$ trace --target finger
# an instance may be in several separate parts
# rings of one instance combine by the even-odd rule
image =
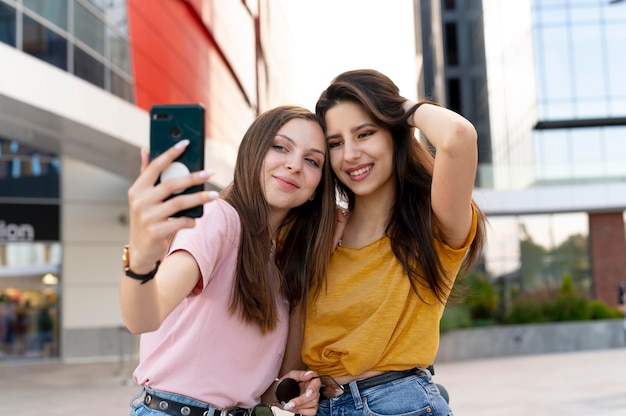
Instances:
[[[181,155],[189,144],[189,140],[185,139],[178,142],[150,162],[138,179],[137,183],[144,186],[151,186],[155,183],[162,171],[172,163],[177,157]]]
[[[405,113],[409,111],[416,103],[415,101],[410,100],[406,100],[402,105],[405,112]]]
[[[206,203],[211,202],[219,198],[219,194],[215,191],[202,191],[190,194],[183,194],[174,197],[162,203],[158,208],[158,212],[157,216],[163,219],[168,219],[177,213],[181,211],[203,205]]]
[[[157,186],[159,193],[162,194],[162,200],[165,199],[171,195],[180,193],[186,189],[199,185],[203,185],[216,173],[211,170],[203,170],[177,177],[170,178],[160,182]]]
[[[147,167],[149,163],[149,149],[142,146],[141,151],[141,167],[140,172],[144,172]]]
[[[169,179],[156,186],[152,184],[145,186],[136,181],[129,190],[129,199],[131,211],[143,213],[155,205],[160,204],[172,195],[185,189],[206,183],[214,173],[209,170],[205,170],[180,177]],[[215,192],[207,194],[203,190],[195,193],[179,195],[182,196],[195,195],[196,200],[188,201],[196,206],[214,199],[217,197]],[[164,211],[159,219],[164,219],[178,211],[171,212]],[[175,195],[174,198],[179,197]]]

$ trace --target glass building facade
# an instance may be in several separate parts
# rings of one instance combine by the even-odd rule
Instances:
[[[514,202],[505,214],[489,214],[488,242],[484,270],[494,281],[526,291],[558,287],[564,275],[570,275],[576,286],[611,305],[615,304],[617,283],[626,276],[613,271],[626,264],[624,205],[595,205],[589,210],[573,208],[565,202],[552,200],[557,208],[534,209],[522,199],[539,194],[532,191],[552,190],[552,196],[584,185],[588,195],[604,196],[600,187],[626,182],[626,31],[626,1],[603,0],[415,0],[415,7],[420,15],[424,67],[422,95],[437,91],[437,73],[443,74],[445,94],[439,94],[439,99],[471,120],[481,135],[484,129],[490,132],[489,141],[479,141],[479,180],[476,190],[489,190],[491,195],[501,193]],[[540,194],[548,200],[552,197],[548,192]],[[443,63],[435,58],[439,55],[444,56]]]
[[[537,83],[537,102],[538,120],[534,138],[536,178],[537,184],[565,183],[588,181],[626,181],[626,91],[626,54],[623,49],[626,44],[626,3],[592,0],[535,0],[532,7]]]
[[[73,74],[128,101],[133,102],[132,78],[126,4],[126,0],[0,0],[0,41]]]

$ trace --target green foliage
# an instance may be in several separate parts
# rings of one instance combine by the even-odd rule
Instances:
[[[504,324],[514,324],[586,320],[597,319],[611,319],[623,316],[621,312],[598,300],[591,300],[588,295],[588,291],[576,287],[574,280],[570,274],[564,274],[558,289],[549,287],[537,288],[532,291],[509,293],[512,299],[510,309],[507,314],[498,315],[500,305],[497,288],[490,280],[480,273],[474,272],[457,281],[458,289],[454,290],[465,295],[464,302],[459,305],[453,305],[447,306],[441,323],[441,333],[455,328],[483,326],[497,323]]]
[[[449,305],[445,308],[444,313],[440,322],[440,330],[442,334],[450,330],[469,327],[473,326],[469,309],[466,305],[460,304],[455,305]]]
[[[598,320],[603,319],[612,319],[619,318],[623,317],[623,313],[619,310],[613,309],[604,303],[598,300],[594,300],[590,302],[591,315],[590,319],[594,319]]]
[[[542,293],[535,293],[522,296],[520,296],[514,300],[512,309],[507,318],[506,317],[506,322],[512,324],[530,323],[547,322],[549,319],[546,313],[549,303],[548,299]]]
[[[566,273],[563,277],[563,278],[559,292],[560,295],[569,296],[574,296],[576,291],[575,290],[573,282],[570,274]]]
[[[494,284],[482,274],[475,272],[465,277],[468,287],[467,292],[466,304],[469,308],[472,319],[481,321],[493,319],[498,307],[498,296]]]

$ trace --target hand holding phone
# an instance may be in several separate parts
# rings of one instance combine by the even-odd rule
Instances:
[[[199,104],[178,104],[174,105],[155,105],[150,108],[150,160],[152,160],[177,143],[182,140],[189,140],[189,144],[185,150],[170,166],[163,170],[157,183],[181,176],[204,169],[205,116],[204,108]],[[195,218],[203,216],[203,205],[177,212],[174,216],[183,216]],[[168,199],[183,194],[188,194],[203,191],[205,186],[197,185],[171,195]]]

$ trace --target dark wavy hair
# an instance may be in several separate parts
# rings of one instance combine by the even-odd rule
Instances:
[[[264,159],[278,131],[290,120],[298,118],[318,123],[317,117],[309,110],[296,106],[281,106],[260,114],[246,132],[240,144],[232,184],[223,191],[223,198],[235,208],[239,215],[241,223],[241,240],[237,257],[235,284],[231,298],[231,312],[239,312],[245,321],[258,324],[264,332],[273,330],[277,325],[276,286],[280,283],[280,291],[292,307],[306,299],[310,288],[317,288],[322,284],[331,252],[336,218],[334,187],[327,154],[322,167],[322,175],[312,200],[290,210],[278,231],[273,263],[271,259],[272,237],[268,222],[269,206],[264,194],[261,179]],[[278,284],[275,276],[279,276]]]
[[[418,106],[426,102],[437,105],[436,103],[425,100],[419,102],[407,113],[403,106],[407,99],[400,95],[398,87],[385,75],[374,70],[355,70],[345,72],[336,77],[329,86],[321,95],[316,105],[316,113],[325,132],[326,130],[325,116],[328,110],[342,102],[352,102],[362,106],[376,125],[389,131],[393,139],[394,179],[396,191],[392,210],[390,211],[385,233],[390,239],[394,255],[401,263],[410,280],[413,289],[419,297],[418,284],[430,288],[440,302],[445,303],[452,285],[445,277],[445,272],[436,251],[434,241],[441,238],[437,232],[439,228],[431,207],[431,192],[434,157],[423,143],[415,139],[413,128],[406,122]],[[482,253],[485,237],[485,216],[474,203],[478,219],[478,227],[476,236],[462,264],[462,271],[466,270],[478,261]],[[354,195],[351,190],[334,176],[340,197],[347,199],[350,211],[354,205]]]

